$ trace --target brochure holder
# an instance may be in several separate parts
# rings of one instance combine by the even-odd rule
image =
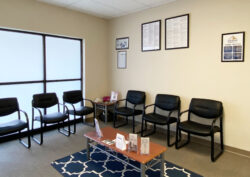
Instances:
[[[131,151],[137,152],[137,146],[138,148],[137,143],[137,134],[135,134],[129,133],[129,141],[128,150]]]
[[[150,142],[149,144],[150,141],[148,137],[146,138],[141,138],[141,154],[149,154],[149,150],[150,146],[149,147]]]
[[[123,151],[126,150],[126,144],[125,137],[122,135],[118,133],[117,132],[116,138],[116,142],[115,140],[116,144],[116,148],[117,148]]]

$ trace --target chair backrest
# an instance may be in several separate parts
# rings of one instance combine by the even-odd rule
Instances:
[[[132,90],[129,90],[127,93],[126,100],[131,103],[134,104],[145,104],[145,99],[146,97],[145,92]]]
[[[19,108],[17,98],[4,98],[0,99],[0,116],[5,116],[13,113],[19,110]]]
[[[79,102],[83,100],[82,91],[80,90],[75,90],[71,91],[68,91],[63,93],[63,100],[64,102],[74,104]]]
[[[33,107],[42,108],[47,108],[55,105],[58,104],[58,99],[55,93],[46,93],[44,94],[37,94],[33,95],[32,105]]]
[[[212,118],[216,118],[222,115],[223,109],[222,102],[214,100],[204,99],[197,98],[193,98],[191,101],[189,109],[190,113],[193,113],[200,117],[204,118],[208,118],[208,119]]]
[[[157,94],[155,101],[155,106],[160,108],[161,109],[169,111],[176,110],[180,109],[180,98],[179,96],[164,94]]]

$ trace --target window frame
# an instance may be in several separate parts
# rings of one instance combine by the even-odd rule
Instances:
[[[34,32],[26,31],[14,29],[0,28],[0,31],[4,31],[20,33],[36,35],[42,36],[43,48],[43,79],[41,80],[34,80],[10,82],[0,82],[0,86],[3,85],[10,85],[21,84],[25,84],[42,83],[43,85],[43,93],[47,93],[47,83],[54,82],[59,82],[76,81],[80,81],[81,85],[81,91],[84,92],[83,81],[84,81],[83,76],[83,39],[79,38],[70,37],[66,36],[56,35],[44,33]],[[66,39],[75,40],[80,41],[80,78],[64,79],[51,80],[47,80],[46,75],[47,77],[46,60],[46,37],[54,37]]]

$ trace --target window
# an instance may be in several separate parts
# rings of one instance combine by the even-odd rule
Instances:
[[[58,95],[59,102],[62,102],[62,95],[64,91],[73,90],[81,90],[83,88],[83,70],[82,65],[83,61],[82,56],[83,49],[82,48],[82,39],[72,38],[52,35],[14,30],[0,29],[0,98],[13,97],[17,97],[20,108],[28,113],[30,123],[32,118],[31,111],[32,94],[54,92]],[[7,121],[0,117],[0,123]]]

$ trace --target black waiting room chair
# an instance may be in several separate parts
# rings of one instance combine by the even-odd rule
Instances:
[[[57,123],[58,125],[58,131],[66,136],[70,136],[70,128],[68,111],[65,112],[67,113],[63,113],[60,109],[60,105],[64,107],[62,108],[68,110],[68,108],[64,105],[59,103],[57,97],[55,93],[46,93],[44,94],[37,94],[33,95],[32,106],[32,130],[34,130],[34,121],[39,121],[40,123],[40,140],[36,139],[33,135],[32,137],[36,143],[40,144],[39,145],[43,144],[43,132],[47,125],[49,124],[53,124]],[[60,123],[64,124],[66,119],[68,119],[68,128],[67,133],[61,130],[60,127]],[[47,114],[47,108],[50,108],[55,106],[57,106],[57,112]],[[40,115],[36,116],[35,115],[35,109],[39,114]],[[43,114],[41,109],[44,109],[44,114]]]
[[[221,102],[213,100],[205,99],[193,98],[190,104],[189,109],[185,111],[180,113],[180,118],[184,113],[188,113],[188,120],[181,122],[179,118],[178,120],[177,127],[176,131],[181,133],[181,131],[183,131],[187,133],[187,141],[179,146],[178,141],[178,137],[176,133],[176,147],[177,149],[181,147],[182,147],[190,142],[190,134],[193,134],[201,136],[211,136],[211,159],[213,162],[222,154],[224,150],[223,137],[223,124],[222,120],[223,116],[223,106]],[[220,132],[220,151],[215,157],[214,154],[214,134],[218,132]],[[202,122],[197,120],[201,120],[203,119],[210,119],[212,123],[203,123]],[[218,120],[219,122],[219,126],[215,125]]]
[[[95,119],[95,105],[92,100],[86,99],[84,99],[82,95],[82,91],[80,90],[74,90],[72,91],[68,91],[63,93],[63,100],[64,104],[66,103],[71,105],[71,107],[69,107],[69,114],[74,116],[74,128],[72,132],[71,133],[75,134],[76,130],[76,116],[80,116],[83,121],[84,121],[83,116],[89,115],[89,114],[93,113]],[[84,101],[88,101],[91,105],[92,106],[88,106],[84,105]],[[77,103],[81,103],[81,105],[77,107],[76,106]],[[95,126],[94,120],[93,122],[93,126]]]
[[[150,105],[149,105],[145,107],[142,119],[141,134],[142,138],[144,136],[148,136],[156,132],[156,125],[167,125],[167,140],[168,146],[171,146],[175,144],[175,142],[171,144],[170,141],[170,125],[174,123],[177,123],[177,117],[179,116],[180,110],[180,100],[179,96],[163,94],[159,94],[156,96],[155,103]],[[153,131],[145,135],[143,132],[144,132],[144,122],[146,127],[145,131],[146,129],[147,131],[147,122],[151,122],[154,126]],[[153,106],[153,112],[149,113],[146,113],[146,109],[152,106]],[[168,114],[167,115],[163,115],[163,114],[159,112],[159,110],[163,111]],[[157,113],[157,109],[159,109],[158,111]]]
[[[146,97],[145,92],[132,90],[129,90],[127,93],[126,99],[118,100],[115,105],[114,109],[114,113],[113,116],[114,116],[113,120],[113,124],[114,128],[117,128],[128,124],[128,117],[131,116],[132,116],[133,120],[132,119],[133,133],[135,133],[135,116],[140,115],[143,113],[143,110],[136,109],[136,106],[142,105],[144,109],[145,103],[145,101]],[[119,125],[117,125],[117,117],[118,115],[127,117],[126,118],[126,122]],[[117,107],[120,102],[123,102],[121,101],[125,101],[125,105],[120,107]],[[129,106],[130,103],[132,106],[132,108],[130,107]]]
[[[27,113],[19,109],[17,98],[3,98],[1,99],[0,100],[0,117],[7,116],[8,116],[14,113],[17,113],[17,119],[15,120],[9,121],[5,123],[0,124],[0,136],[1,136],[17,132],[19,133],[19,142],[23,144],[25,147],[30,148],[31,145],[30,138],[29,122],[28,118]],[[28,139],[28,143],[26,144],[21,138],[21,131],[25,129],[27,128]],[[25,121],[21,120],[21,112],[23,113],[26,119]]]

